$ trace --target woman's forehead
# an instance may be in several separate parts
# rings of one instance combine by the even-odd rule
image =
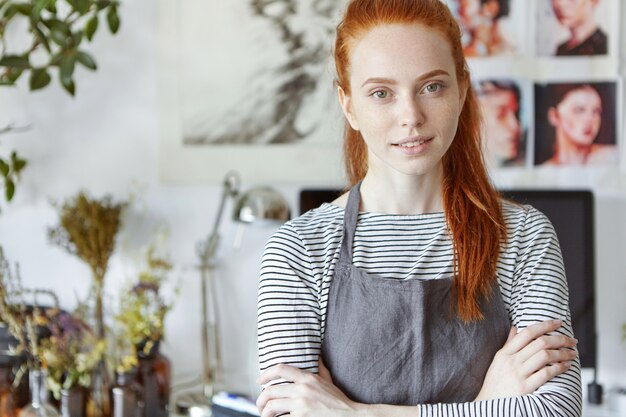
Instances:
[[[364,34],[354,42],[350,56],[352,73],[358,75],[365,72],[378,71],[392,73],[407,66],[417,72],[423,71],[427,72],[436,69],[445,69],[453,71],[455,67],[451,48],[447,39],[438,31],[421,24],[385,24],[376,26]]]
[[[571,104],[575,103],[580,104],[601,104],[601,99],[597,91],[590,87],[577,88],[579,89],[572,90],[566,94],[560,104]]]

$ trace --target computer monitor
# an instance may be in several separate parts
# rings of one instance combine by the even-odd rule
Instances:
[[[595,306],[595,250],[594,227],[594,202],[592,192],[579,190],[502,190],[502,194],[507,198],[523,204],[530,204],[545,214],[551,221],[556,231],[564,260],[569,290],[569,302],[574,334],[579,341],[578,348],[582,367],[596,367]],[[341,194],[340,189],[305,189],[300,192],[300,210],[301,214],[326,202],[331,202]]]

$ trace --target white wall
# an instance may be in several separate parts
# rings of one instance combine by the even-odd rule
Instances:
[[[196,269],[195,243],[206,236],[212,226],[220,194],[219,185],[163,186],[158,179],[159,128],[157,72],[157,9],[153,0],[133,0],[122,5],[122,27],[116,38],[99,32],[92,49],[100,67],[96,73],[79,72],[77,79],[77,98],[71,99],[55,85],[41,92],[30,94],[23,85],[16,89],[0,88],[0,127],[10,122],[32,125],[26,133],[0,135],[0,153],[15,148],[30,161],[12,204],[3,204],[0,216],[0,242],[10,260],[20,262],[24,282],[29,286],[52,287],[58,292],[64,306],[72,308],[76,293],[85,295],[89,280],[89,271],[82,263],[46,242],[46,229],[58,220],[49,202],[51,198],[60,201],[85,188],[98,197],[108,192],[121,199],[135,192],[141,197],[131,210],[132,229],[121,234],[120,250],[113,260],[107,279],[107,291],[112,295],[134,270],[130,258],[138,246],[146,244],[155,225],[166,223],[170,231],[169,248],[176,267],[174,277],[181,279],[181,293],[167,322],[167,340],[163,349],[173,361],[176,381],[180,382],[200,371],[199,277]],[[626,322],[626,257],[624,251],[626,247],[626,176],[623,169],[594,172],[592,176],[562,177],[554,174],[555,180],[570,185],[578,179],[597,190],[597,244],[599,356],[601,382],[608,387],[626,383],[626,345],[620,342],[622,322]],[[236,252],[230,244],[235,234],[235,226],[224,218],[217,279],[222,311],[223,345],[227,387],[250,393],[255,392],[256,362],[255,334],[257,274],[262,247],[274,229],[247,229],[242,249]],[[287,197],[296,210],[297,185],[275,184]],[[523,175],[512,182],[532,184],[540,179],[531,175]],[[622,60],[622,74],[626,74],[626,66]],[[624,9],[621,22],[626,22]]]

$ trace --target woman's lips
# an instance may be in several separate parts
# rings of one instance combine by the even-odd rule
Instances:
[[[425,152],[434,138],[425,138],[421,137],[419,138],[413,138],[407,139],[395,144],[392,144],[392,146],[399,149],[403,153],[407,155],[416,155]]]

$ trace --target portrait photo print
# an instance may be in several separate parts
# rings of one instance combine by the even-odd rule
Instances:
[[[609,43],[613,41],[614,29],[611,18],[611,12],[615,9],[613,3],[617,0],[538,0],[537,5],[537,26],[536,41],[537,55],[542,56],[602,56],[610,53]]]
[[[619,156],[617,142],[617,117],[619,113],[617,97],[618,83],[614,81],[593,82],[580,81],[540,84],[535,84],[535,122],[534,161],[535,165],[617,165]]]

